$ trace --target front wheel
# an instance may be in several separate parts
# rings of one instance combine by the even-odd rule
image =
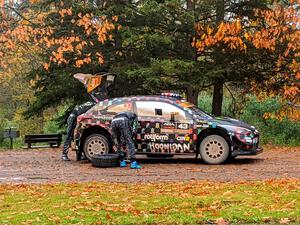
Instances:
[[[202,159],[205,163],[210,164],[220,164],[224,162],[225,162],[228,157],[230,152],[229,150],[229,146],[226,140],[222,137],[218,135],[210,135],[203,139],[202,143],[201,141],[199,152]]]
[[[87,137],[84,143],[83,149],[85,154],[89,161],[91,161],[93,156],[97,155],[101,155],[108,154],[109,152],[109,142],[107,138],[104,135],[100,134],[91,134],[91,135]]]

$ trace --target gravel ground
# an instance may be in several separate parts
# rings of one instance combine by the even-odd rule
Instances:
[[[143,167],[141,170],[133,170],[129,168],[93,168],[90,163],[85,161],[79,162],[75,161],[75,152],[70,153],[71,162],[64,162],[60,160],[61,149],[12,150],[0,151],[0,184],[15,183],[46,183],[69,182],[87,182],[91,181],[112,182],[157,182],[174,181],[197,180],[203,180],[227,182],[290,178],[300,178],[300,147],[285,147],[265,146],[265,150],[262,154],[255,156],[239,157],[229,163],[222,165],[207,165],[201,162],[201,160],[190,157],[183,156],[166,159],[156,159],[143,157],[139,156],[138,160]]]

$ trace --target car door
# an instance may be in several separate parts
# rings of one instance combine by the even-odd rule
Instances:
[[[179,153],[187,153],[194,152],[193,137],[193,121],[190,117],[189,113],[187,111],[180,107],[175,103],[173,104],[169,103],[165,103],[163,110],[163,117],[168,121],[170,121],[166,124],[163,124],[162,130],[163,132],[167,132],[169,123],[171,125],[171,129],[173,126],[174,128],[172,131],[173,133],[169,135],[172,142],[171,149],[172,147],[172,152]]]
[[[181,122],[188,121],[185,111],[174,105],[170,103],[157,101],[136,101],[136,112],[138,116],[139,120],[139,126],[138,133],[136,139],[137,140],[138,152],[151,153],[156,153],[171,154],[187,152],[189,151],[189,145],[185,145],[180,141],[176,132],[178,126],[182,127]],[[172,116],[172,112],[177,114],[177,120],[171,120]]]

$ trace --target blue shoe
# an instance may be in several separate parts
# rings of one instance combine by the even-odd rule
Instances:
[[[133,169],[141,169],[142,167],[135,161],[134,160],[131,164],[130,168]]]
[[[120,163],[120,167],[126,167],[127,165],[126,166],[126,161],[124,160],[123,159]]]

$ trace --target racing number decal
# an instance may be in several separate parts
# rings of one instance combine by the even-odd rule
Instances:
[[[181,129],[186,130],[189,128],[189,124],[183,123],[178,123],[177,125],[177,129]]]

